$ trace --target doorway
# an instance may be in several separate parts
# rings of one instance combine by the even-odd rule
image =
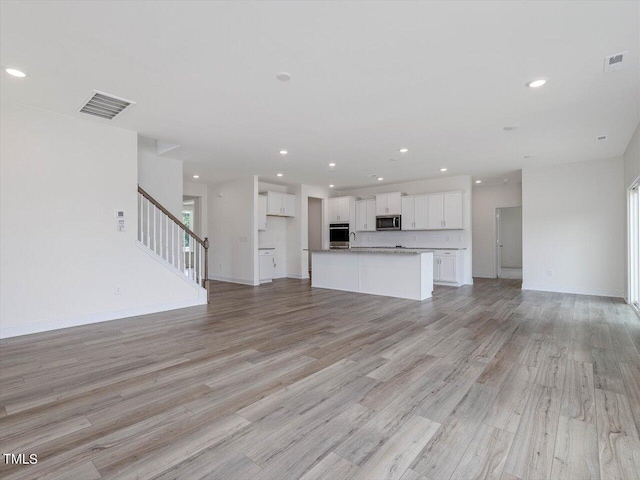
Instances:
[[[628,302],[640,316],[640,178],[629,188],[628,195],[628,263]]]
[[[507,278],[522,279],[522,207],[505,207],[496,209],[496,276],[499,278]]]
[[[318,250],[322,249],[322,202],[322,198],[308,197],[308,250]],[[308,254],[308,270],[311,275],[312,269],[312,255]]]
[[[202,219],[201,198],[196,196],[183,196],[183,223],[201,238],[203,236],[202,227]]]

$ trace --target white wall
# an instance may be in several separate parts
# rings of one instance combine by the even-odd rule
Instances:
[[[473,248],[473,277],[479,277],[496,278],[496,259],[495,236],[496,226],[495,209],[501,207],[522,206],[522,186],[520,182],[500,185],[479,185],[473,187],[472,216]]]
[[[624,225],[625,213],[623,158],[616,158],[536,168],[525,168],[522,173],[523,247],[523,288],[528,289],[623,297],[625,283],[624,248]]]
[[[234,181],[212,185],[208,189],[209,206],[208,211],[209,239],[210,243],[209,252],[209,278],[212,279],[254,285],[259,285],[258,243],[257,226],[257,193],[258,189],[257,176],[248,176]]]
[[[0,336],[5,337],[160,311],[203,303],[198,290],[158,262],[137,245],[137,133],[108,126],[102,122],[80,119],[2,101],[0,140]],[[115,209],[124,209],[126,216],[126,232],[116,232]],[[116,285],[120,287],[121,295],[114,295]]]
[[[363,199],[373,199],[379,193],[399,192],[409,195],[454,191],[463,191],[463,224],[464,230],[448,231],[428,231],[412,232],[408,231],[390,232],[357,232],[357,240],[352,242],[352,246],[393,246],[400,245],[408,247],[422,247],[465,248],[465,283],[472,284],[472,259],[473,255],[472,247],[471,208],[472,194],[471,177],[464,175],[417,181],[391,185],[385,185],[332,192],[333,197],[348,195]]]
[[[141,187],[174,215],[178,218],[182,219],[183,185],[183,162],[157,155],[157,141],[143,136],[138,136],[138,182]]]

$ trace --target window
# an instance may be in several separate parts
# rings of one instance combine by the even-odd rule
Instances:
[[[185,226],[191,230],[193,230],[192,220],[192,216],[193,212],[185,209],[182,213],[182,221]],[[191,241],[192,243],[191,236],[186,232],[184,232],[184,251],[187,252],[191,251]]]

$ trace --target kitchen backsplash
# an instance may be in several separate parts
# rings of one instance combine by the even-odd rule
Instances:
[[[399,246],[415,248],[460,248],[469,247],[466,240],[466,231],[462,230],[453,230],[449,231],[404,231],[370,232],[356,232],[356,241],[351,241],[351,246],[358,247],[392,247]]]

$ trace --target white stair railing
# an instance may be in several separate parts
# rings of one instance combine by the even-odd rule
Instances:
[[[200,285],[206,288],[206,281],[208,277],[208,251],[209,243],[207,238],[202,239],[198,236],[138,185],[138,240],[173,267]]]

